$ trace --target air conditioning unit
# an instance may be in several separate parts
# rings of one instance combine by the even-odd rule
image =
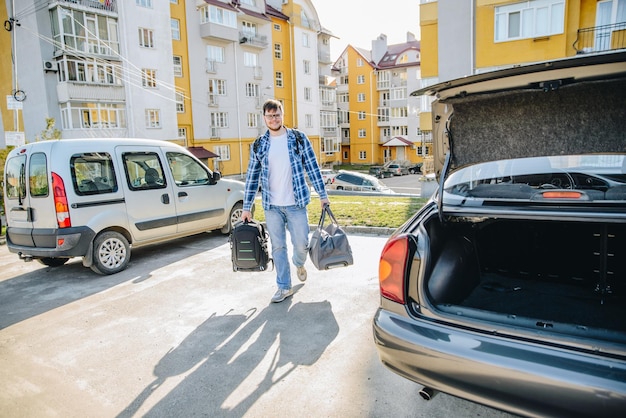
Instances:
[[[48,60],[44,60],[43,63],[43,68],[45,72],[56,72],[58,71],[56,63],[53,61]]]
[[[240,44],[243,44],[249,41],[248,37],[242,36],[239,41]]]

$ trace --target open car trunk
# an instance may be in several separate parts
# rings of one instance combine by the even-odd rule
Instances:
[[[572,341],[589,338],[583,345],[598,347],[602,350],[623,352],[626,341],[626,223],[502,219],[475,217],[448,219],[443,226],[438,217],[434,216],[426,224],[431,252],[424,276],[429,278],[424,290],[435,312],[453,314],[455,322],[466,318],[479,319],[488,328],[507,334],[527,334],[541,333],[543,338],[551,334],[555,339]]]

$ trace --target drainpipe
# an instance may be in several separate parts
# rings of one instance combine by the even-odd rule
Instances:
[[[240,179],[243,179],[243,172],[242,139],[241,134],[240,113],[241,112],[237,111],[237,131],[239,147],[240,171]],[[235,80],[239,80],[238,71],[237,43],[238,42],[233,42],[233,46],[235,67]],[[236,108],[240,110],[239,84],[239,81],[235,83],[236,89]]]

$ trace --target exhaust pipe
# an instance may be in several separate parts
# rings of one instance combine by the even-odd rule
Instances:
[[[424,400],[428,401],[432,399],[436,394],[436,392],[431,388],[427,387],[423,387],[419,392],[419,394]]]

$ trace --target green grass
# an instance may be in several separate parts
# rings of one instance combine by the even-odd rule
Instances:
[[[411,197],[375,196],[354,196],[334,195],[329,196],[333,213],[341,226],[356,226],[379,227],[396,228],[400,226],[421,208],[427,200],[426,198]],[[308,206],[309,224],[318,224],[321,212],[321,206],[317,196],[312,196],[311,202]],[[265,221],[265,215],[259,198],[257,198],[254,218],[259,221]]]

